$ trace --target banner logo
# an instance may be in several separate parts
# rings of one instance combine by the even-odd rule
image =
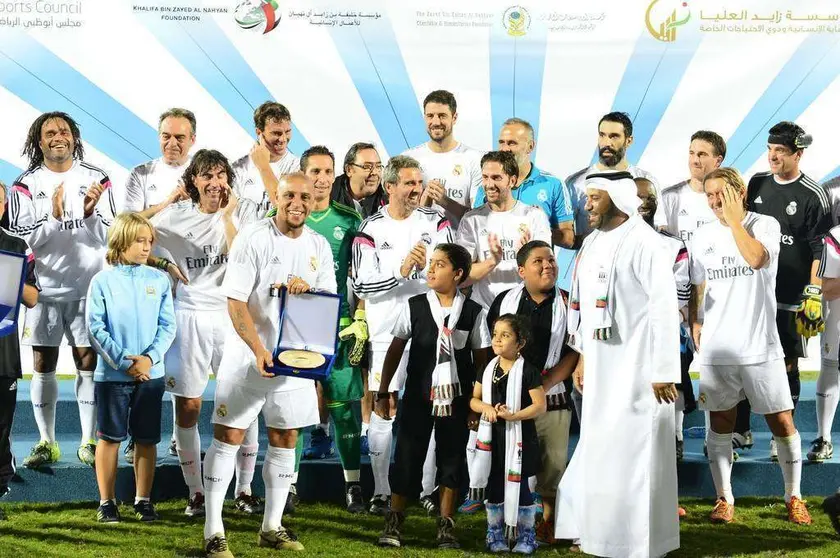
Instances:
[[[650,34],[656,39],[663,42],[674,42],[677,37],[677,27],[684,25],[689,21],[691,15],[686,1],[681,3],[681,10],[674,8],[668,16],[664,19],[653,16],[654,6],[661,0],[652,0],[647,9],[645,16],[645,20],[646,26]]]
[[[531,17],[527,10],[520,5],[509,7],[504,13],[503,18],[503,24],[509,35],[515,37],[523,36],[526,34],[531,22]]]
[[[277,0],[243,0],[235,7],[234,17],[237,24],[242,28],[247,30],[260,28],[264,35],[276,28],[281,18],[279,11],[279,4]]]

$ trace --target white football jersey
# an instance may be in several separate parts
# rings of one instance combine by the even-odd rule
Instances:
[[[753,269],[746,262],[737,247],[731,229],[717,220],[704,225],[695,231],[689,251],[692,283],[698,285],[705,282],[704,319],[698,356],[700,364],[717,365],[755,364],[784,357],[776,322],[777,305],[775,291],[781,233],[779,223],[772,217],[748,212],[743,222],[747,231],[763,245],[769,255],[769,261],[760,269]]]
[[[425,182],[436,179],[440,181],[445,188],[447,197],[468,208],[472,207],[477,190],[482,186],[480,161],[483,153],[460,143],[453,149],[444,153],[438,153],[431,150],[426,142],[402,153],[417,160],[421,165]],[[457,227],[457,217],[448,213],[446,215],[453,227]],[[435,205],[437,209],[443,209]]]
[[[151,219],[157,233],[156,245],[164,248],[188,279],[188,284],[178,282],[175,295],[175,307],[193,310],[205,310],[226,311],[226,298],[221,291],[229,250],[227,244],[223,219],[223,210],[210,214],[201,212],[196,204],[188,199],[165,208]],[[237,228],[255,219],[247,213],[255,211],[256,205],[246,201],[237,206],[234,222]]]
[[[337,288],[331,249],[325,238],[305,226],[299,238],[290,238],[281,233],[272,219],[264,219],[245,227],[237,234],[230,251],[227,269],[222,286],[222,293],[226,297],[247,303],[248,311],[253,320],[261,342],[268,351],[273,352],[279,340],[280,310],[280,298],[271,295],[273,285],[287,283],[293,276],[302,279],[314,290],[336,293]],[[287,376],[263,377],[257,369],[254,355],[237,333],[231,329],[225,342],[225,351],[219,367],[220,374],[258,389],[262,386],[273,386],[275,391],[290,391],[311,385],[312,380]]]
[[[517,201],[511,210],[505,211],[492,211],[488,203],[466,213],[458,228],[457,235],[457,243],[464,247],[471,255],[474,262],[485,260],[490,257],[489,234],[498,235],[503,251],[503,258],[485,278],[473,285],[471,298],[488,310],[497,295],[516,286],[521,282],[516,261],[516,254],[522,244],[521,239],[523,232],[528,230],[531,240],[541,240],[551,245],[551,233],[547,216],[540,207],[527,205]]]
[[[822,186],[828,195],[833,228],[830,234],[825,237],[825,243],[821,277],[836,278],[840,277],[840,245],[836,242],[840,235],[840,183],[840,177],[836,177],[822,184]],[[823,299],[823,317],[825,321],[825,329],[821,336],[820,342],[822,358],[831,361],[837,361],[840,348],[840,298],[829,301]]]
[[[718,219],[708,204],[705,192],[695,192],[691,187],[688,181],[684,181],[664,189],[659,200],[659,206],[663,209],[655,214],[655,224],[657,228],[662,227],[669,233],[678,237],[685,242],[689,242],[695,230],[701,226]]]
[[[10,232],[24,238],[37,256],[36,267],[42,286],[40,300],[46,302],[61,302],[85,299],[91,278],[103,268],[107,230],[114,218],[116,212],[110,180],[103,170],[81,161],[75,161],[70,169],[62,173],[53,172],[43,165],[33,170],[25,172],[15,181],[11,189],[8,205]],[[84,199],[87,191],[93,183],[102,184],[105,188],[93,212],[88,218],[84,218]],[[63,183],[64,214],[61,221],[54,219],[52,197],[55,189]]]
[[[353,241],[352,264],[352,287],[357,297],[366,300],[366,312],[372,349],[386,351],[392,339],[391,331],[398,314],[400,305],[414,295],[426,292],[426,271],[435,245],[453,241],[449,221],[433,208],[417,208],[407,219],[399,220],[391,218],[387,205],[363,221]],[[416,244],[421,241],[426,245],[426,265],[420,273],[414,269],[408,278],[403,278],[400,272],[402,262]]]
[[[574,209],[575,215],[575,232],[576,236],[587,236],[592,230],[589,224],[588,217],[588,213],[585,209],[586,201],[586,177],[591,174],[609,172],[598,169],[597,165],[593,165],[577,172],[567,178],[565,183],[576,200],[576,205]],[[658,198],[661,190],[655,177],[650,173],[631,164],[626,170],[635,178],[646,178],[652,182]],[[661,220],[661,214],[663,210],[662,204],[659,204],[654,221]]]
[[[247,154],[231,164],[235,175],[233,187],[236,197],[248,199],[258,204],[259,208],[258,218],[264,218],[272,206],[259,172],[251,160],[250,155]],[[300,159],[288,150],[285,155],[275,162],[269,164],[278,180],[284,174],[300,171]]]
[[[176,187],[184,172],[191,162],[189,158],[183,165],[173,166],[164,162],[162,158],[157,158],[137,166],[132,170],[126,183],[125,195],[123,207],[124,211],[139,212],[163,202]]]

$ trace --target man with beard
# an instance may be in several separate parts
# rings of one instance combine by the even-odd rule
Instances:
[[[257,107],[254,113],[254,121],[257,143],[267,148],[270,154],[270,169],[276,177],[299,170],[299,158],[287,149],[292,136],[291,115],[285,106],[276,102],[268,101]],[[251,153],[240,158],[232,164],[235,174],[234,187],[237,198],[251,200],[259,205],[258,218],[264,217],[270,209],[272,201],[265,186],[267,182],[261,171],[253,161],[253,148]]]
[[[407,348],[387,391],[380,391],[380,382],[385,356],[392,339],[392,327],[398,314],[397,310],[410,296],[426,292],[425,273],[432,246],[451,241],[451,230],[448,220],[432,208],[418,207],[423,186],[422,173],[419,162],[408,156],[395,156],[384,169],[383,178],[390,202],[363,222],[353,242],[352,276],[353,290],[358,297],[366,301],[366,310],[370,331],[371,353],[368,388],[379,399],[391,397],[391,414],[396,412],[397,394],[401,389],[406,378]],[[383,515],[387,508],[390,491],[388,476],[390,462],[393,419],[386,419],[373,414],[368,432],[369,448],[374,479],[374,494],[369,509],[371,513]]]
[[[234,330],[227,335],[215,397],[214,420],[214,438],[204,462],[204,477],[206,497],[205,552],[209,558],[232,558],[225,535],[222,517],[224,497],[233,476],[237,452],[247,429],[262,412],[268,431],[269,447],[266,453],[263,470],[266,492],[265,512],[258,539],[258,546],[301,551],[303,546],[292,532],[282,525],[282,516],[294,472],[295,448],[299,429],[318,422],[316,388],[312,380],[289,376],[272,376],[265,369],[273,364],[273,353],[279,334],[279,287],[286,286],[291,297],[314,290],[336,293],[334,265],[329,245],[322,236],[304,226],[313,204],[313,187],[310,180],[300,172],[282,176],[276,193],[277,215],[248,226],[238,234],[232,245],[222,290],[228,299],[228,310]]]
[[[674,254],[664,250],[660,236],[637,215],[640,202],[632,175],[628,172],[595,174],[587,177],[587,212],[593,233],[586,238],[576,261],[569,304],[568,329],[581,356],[574,378],[584,397],[580,441],[558,488],[555,537],[563,539],[579,539],[582,552],[605,557],[661,556],[679,547],[674,421],[675,382],[679,381],[679,310],[673,275]]]
[[[473,286],[471,298],[488,309],[498,294],[516,286],[522,281],[517,271],[516,254],[521,247],[533,239],[550,243],[551,237],[547,216],[540,208],[517,201],[512,194],[512,186],[516,183],[519,172],[514,156],[510,152],[494,151],[486,154],[481,158],[482,184],[487,196],[487,203],[466,213],[458,228],[457,243],[465,247],[474,260],[468,277]]]
[[[756,174],[749,180],[747,200],[749,211],[774,217],[781,225],[781,243],[778,261],[778,277],[775,287],[778,307],[776,318],[780,338],[785,355],[785,365],[795,412],[801,389],[798,361],[805,356],[804,347],[808,339],[823,330],[821,278],[819,274],[823,248],[823,237],[831,227],[831,216],[828,195],[813,179],[800,171],[800,160],[813,138],[793,122],[782,121],[769,129],[767,157],[771,171]],[[745,439],[747,448],[753,445],[749,422],[749,405],[739,406],[735,431]],[[778,460],[776,439],[771,439],[770,451],[771,459]]]
[[[627,150],[633,142],[633,125],[628,114],[621,112],[611,112],[601,118],[598,125],[598,162],[571,175],[565,181],[571,192],[576,196],[575,213],[575,227],[576,245],[580,246],[582,239],[592,231],[585,207],[587,196],[586,178],[589,174],[612,171],[625,171],[630,173],[633,178],[641,177],[649,179],[654,185],[658,191],[658,183],[652,174],[630,163],[626,157]],[[660,206],[659,213],[664,210]]]
[[[676,460],[682,462],[684,450],[683,425],[685,412],[692,412],[696,407],[689,369],[693,357],[687,320],[688,316],[687,309],[690,296],[691,280],[690,282],[688,251],[684,242],[677,237],[660,229],[660,237],[667,250],[675,255],[673,271],[675,277],[680,313],[680,349],[681,383],[677,385],[679,393],[675,406]],[[639,208],[639,214],[649,226],[654,227],[654,218],[658,202],[653,184],[645,178],[636,178],[637,194],[642,202]]]
[[[574,244],[574,216],[571,196],[561,181],[549,173],[538,168],[531,161],[531,156],[535,149],[534,129],[529,122],[518,118],[510,118],[504,122],[498,136],[498,150],[514,154],[519,171],[517,181],[512,190],[512,194],[515,199],[529,205],[540,207],[548,217],[552,232],[552,243],[565,248],[571,248]],[[474,207],[479,207],[486,201],[485,190],[480,188],[475,197]]]
[[[450,91],[436,90],[427,95],[423,103],[424,118],[430,140],[403,153],[420,162],[426,186],[423,197],[423,205],[429,206],[433,204],[443,209],[452,226],[456,228],[462,216],[471,208],[481,184],[481,172],[479,162],[481,153],[457,141],[452,133],[458,117],[456,99]]]
[[[516,256],[517,269],[521,284],[499,294],[489,308],[487,319],[488,327],[501,315],[514,313],[525,318],[530,324],[531,338],[521,352],[525,360],[543,371],[543,386],[546,392],[546,413],[534,418],[540,450],[542,467],[537,476],[536,490],[543,504],[543,519],[536,531],[540,542],[549,544],[554,542],[554,503],[557,487],[566,469],[571,408],[563,383],[570,376],[578,361],[578,353],[567,348],[566,299],[555,285],[557,277],[557,266],[551,245],[541,240],[531,240],[520,248]]]
[[[90,280],[102,267],[107,230],[116,214],[110,180],[104,171],[83,161],[84,151],[78,124],[64,112],[51,112],[40,115],[30,128],[23,151],[29,158],[29,168],[13,183],[9,203],[10,232],[24,238],[32,249],[39,254],[36,265],[43,289],[36,307],[26,310],[22,343],[33,347],[35,372],[30,386],[32,402],[40,439],[24,462],[24,466],[35,468],[58,461],[60,453],[55,434],[55,414],[58,397],[58,384],[55,374],[60,346],[64,337],[71,347],[77,370],[75,388],[81,426],[81,443],[76,455],[85,464],[94,466],[96,412],[93,375],[96,364],[96,353],[90,346],[85,320],[85,302]]]
[[[161,152],[161,157],[153,159],[135,167],[127,180],[123,210],[127,211],[138,212],[143,216],[150,219],[164,208],[174,203],[188,198],[181,181],[182,176],[190,161],[190,151],[196,141],[196,119],[191,111],[180,108],[172,108],[160,115],[158,136]]]

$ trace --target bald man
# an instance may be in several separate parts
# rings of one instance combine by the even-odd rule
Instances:
[[[214,439],[205,459],[204,474],[206,499],[205,544],[206,557],[231,558],[224,532],[222,513],[224,497],[233,475],[237,451],[248,428],[261,412],[268,430],[269,444],[263,468],[266,491],[265,512],[258,539],[258,546],[303,551],[303,546],[292,532],[280,523],[294,472],[296,443],[299,429],[319,422],[315,384],[312,380],[294,377],[268,375],[265,369],[273,364],[272,351],[275,347],[279,332],[279,286],[285,285],[292,297],[313,290],[335,293],[337,289],[332,252],[326,239],[303,226],[314,204],[314,190],[311,180],[300,172],[282,176],[277,184],[275,200],[277,214],[245,228],[237,235],[230,250],[228,266],[222,287],[234,331],[227,336],[215,398],[214,420]]]

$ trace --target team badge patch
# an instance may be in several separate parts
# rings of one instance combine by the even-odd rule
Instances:
[[[310,259],[309,264],[310,268],[313,272],[318,270],[318,262],[316,257],[312,256]]]
[[[707,399],[707,397],[705,393],[702,392],[699,394],[698,401],[701,403],[705,404]]]
[[[167,379],[166,385],[170,388],[174,388],[176,385],[176,380],[175,378],[170,376]]]
[[[227,416],[227,409],[225,404],[220,404],[222,405],[219,405],[216,412],[218,416],[223,418],[223,417]]]
[[[340,226],[336,226],[334,229],[333,233],[333,237],[337,240],[343,240],[345,236],[345,232]]]
[[[796,213],[797,209],[797,204],[795,201],[791,201],[788,205],[785,210],[788,215],[792,216]]]
[[[29,327],[25,327],[22,334],[22,338],[27,339],[31,337],[32,335],[31,328]]]
[[[462,165],[458,164],[457,164],[453,167],[452,174],[455,176],[459,176],[462,174],[463,170]]]
[[[541,189],[538,193],[537,198],[540,202],[546,202],[548,199],[548,195],[546,190],[545,189]]]
[[[150,285],[149,285],[147,286],[146,287],[146,291],[147,295],[154,295],[156,294],[156,290],[154,286]]]
[[[422,233],[421,238],[422,242],[423,242],[428,245],[432,245],[432,239],[430,234],[428,233]]]

